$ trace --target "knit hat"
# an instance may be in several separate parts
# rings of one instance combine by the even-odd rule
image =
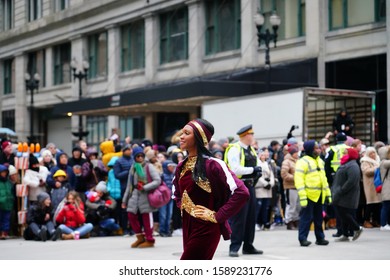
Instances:
[[[95,190],[98,192],[107,193],[107,187],[105,182],[103,181],[101,181],[96,185]]]
[[[152,158],[156,157],[155,151],[151,149],[150,151],[149,149],[148,153],[147,151],[145,155],[148,160],[152,159]]]
[[[96,148],[92,147],[88,147],[88,148],[85,154],[87,155],[85,156],[89,158],[91,155],[96,155],[94,156],[98,157],[98,152]]]
[[[9,176],[16,174],[17,174],[17,170],[16,169],[13,165],[9,165],[8,168],[9,172]]]
[[[296,138],[292,137],[287,140],[287,145],[289,146],[293,145],[298,144],[298,140],[297,142]]]
[[[29,169],[31,169],[31,167],[35,164],[39,164],[39,162],[37,158],[32,154],[30,154],[29,159]]]
[[[127,150],[131,150],[132,148],[130,144],[126,144],[122,149],[122,153],[123,152]]]
[[[46,199],[50,198],[49,194],[45,192],[41,192],[37,197],[37,199],[39,203],[43,203]]]
[[[316,142],[315,140],[308,140],[304,142],[303,146],[306,154],[308,155],[312,155],[313,153]]]
[[[138,154],[142,154],[145,155],[144,152],[143,148],[141,147],[135,147],[133,150],[133,157],[136,158]]]
[[[295,146],[291,146],[288,148],[288,152],[292,155],[298,152],[298,150]]]
[[[2,142],[1,146],[3,150],[9,146],[10,145],[12,145],[10,141],[6,141]]]
[[[330,143],[329,139],[325,138],[324,138],[320,140],[320,145],[326,145]]]
[[[354,159],[355,160],[359,158],[359,154],[357,150],[353,148],[348,148],[347,151],[348,151],[348,155],[350,159]]]
[[[66,178],[67,176],[67,174],[61,169],[58,170],[54,173],[53,178],[59,177],[62,176]]]
[[[347,140],[347,137],[344,133],[340,132],[342,133],[338,133],[336,136],[336,141],[339,142],[343,142]]]
[[[50,156],[50,158],[53,158],[53,156],[50,150],[44,150],[41,152],[42,158],[45,158],[46,156]]]

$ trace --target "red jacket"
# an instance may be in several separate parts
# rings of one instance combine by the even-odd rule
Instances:
[[[63,208],[59,213],[56,219],[57,224],[64,224],[68,227],[75,228],[85,223],[84,209],[84,205],[82,202],[80,205],[80,209],[78,210],[73,204],[65,205]]]

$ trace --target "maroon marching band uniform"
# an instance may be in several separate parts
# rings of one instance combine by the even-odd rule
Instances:
[[[249,197],[249,193],[243,182],[236,177],[230,170],[224,162],[218,159],[205,156],[205,162],[206,176],[209,180],[199,180],[195,183],[192,177],[192,173],[197,156],[185,158],[177,167],[173,181],[175,190],[174,194],[177,205],[181,210],[183,223],[183,252],[181,259],[203,260],[212,259],[222,235],[225,240],[230,240],[231,229],[228,223],[228,218],[237,213],[246,202]],[[201,205],[215,212],[215,219],[217,223],[207,221],[194,217],[193,212],[195,205]]]

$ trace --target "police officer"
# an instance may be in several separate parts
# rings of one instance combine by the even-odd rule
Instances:
[[[312,243],[307,240],[308,235],[310,230],[310,226],[313,221],[314,225],[314,228],[317,245],[328,245],[329,241],[325,240],[325,236],[322,227],[323,218],[322,213],[325,202],[332,203],[331,194],[325,173],[323,160],[319,156],[321,151],[317,142],[313,140],[304,141],[304,146],[305,156],[298,160],[295,167],[294,182],[296,188],[298,192],[299,200],[302,209],[300,213],[299,232],[298,238],[301,246],[308,246]]]
[[[256,249],[253,245],[255,233],[256,215],[256,200],[254,187],[257,181],[261,176],[261,169],[255,149],[251,146],[254,142],[254,132],[251,124],[240,129],[237,133],[239,137],[239,141],[230,145],[225,153],[225,160],[230,168],[244,183],[248,189],[250,194],[249,200],[239,212],[229,220],[232,230],[229,257],[239,257],[238,252],[243,242],[243,254],[261,254],[264,252]]]

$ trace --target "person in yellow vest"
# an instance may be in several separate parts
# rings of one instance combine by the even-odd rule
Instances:
[[[332,187],[334,178],[337,171],[340,166],[340,162],[345,153],[348,146],[345,144],[347,140],[347,135],[341,132],[336,135],[336,145],[331,146],[328,151],[325,157],[325,170],[329,186]],[[342,233],[341,228],[340,220],[333,205],[328,205],[325,210],[327,215],[328,220],[327,224],[327,228],[333,229],[337,228],[337,233],[334,234],[333,237],[340,237]]]
[[[239,141],[228,146],[228,147],[225,153],[225,161],[238,178],[241,179],[249,191],[250,197],[246,204],[241,209],[238,213],[229,219],[232,231],[229,255],[231,257],[239,257],[238,251],[243,243],[243,254],[261,254],[264,252],[256,249],[253,245],[255,233],[256,217],[256,202],[255,187],[257,180],[261,177],[262,171],[260,166],[260,161],[255,150],[252,145],[254,142],[254,132],[251,125],[247,125],[238,131]]]
[[[324,169],[324,162],[319,156],[321,152],[318,143],[314,140],[309,140],[304,142],[304,147],[305,155],[297,161],[295,168],[294,180],[295,186],[298,192],[299,200],[302,209],[300,215],[299,231],[298,238],[301,246],[308,246],[312,243],[307,240],[311,223],[314,222],[314,228],[317,245],[328,245],[329,241],[325,240],[325,235],[322,227],[323,219],[322,213],[323,209],[323,204],[332,202],[330,187],[329,187]]]

